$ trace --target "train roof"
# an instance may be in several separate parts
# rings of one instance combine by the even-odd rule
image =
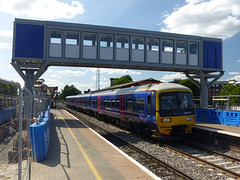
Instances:
[[[171,83],[160,83],[158,84],[154,84],[138,86],[129,87],[129,88],[114,89],[110,90],[100,91],[93,93],[84,94],[73,96],[69,96],[65,98],[71,98],[76,97],[74,98],[81,97],[85,97],[94,96],[105,95],[122,94],[126,94],[135,92],[150,91],[159,91],[172,90],[176,89],[181,90],[187,90],[192,91],[187,87],[179,84]]]
[[[190,89],[182,85],[173,83],[157,83],[159,84],[154,84],[139,86],[116,90],[116,94],[128,93],[133,92],[152,91],[162,91],[174,89],[189,90],[190,90]]]

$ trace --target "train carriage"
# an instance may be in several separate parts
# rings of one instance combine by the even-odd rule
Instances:
[[[160,83],[158,84],[138,86],[128,88],[116,89],[104,91],[100,91],[96,93],[77,96],[73,96],[67,97],[67,102],[74,102],[75,99],[80,98],[84,99],[78,106],[78,107],[92,111],[96,114],[110,117],[114,120],[123,125],[127,125],[132,128],[148,129],[151,134],[156,137],[164,135],[182,135],[191,133],[195,120],[195,112],[191,90],[184,86],[172,83]],[[73,107],[78,105],[73,103]]]

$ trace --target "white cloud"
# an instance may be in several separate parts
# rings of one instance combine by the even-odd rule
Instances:
[[[51,87],[56,86],[58,86],[58,89],[59,91],[64,88],[65,85],[64,82],[54,79],[45,79],[44,85],[45,83],[46,85]]]
[[[176,33],[196,35],[204,36],[217,37],[224,38],[224,39],[232,37],[240,31],[240,5],[239,0],[186,0],[187,4],[174,10],[171,14],[166,17],[162,24],[164,24],[165,27],[160,30],[163,31]]]
[[[171,81],[175,79],[185,79],[186,78],[185,74],[179,73],[173,73],[165,75],[161,78],[160,82],[161,81],[166,82],[167,81]]]
[[[49,76],[52,76],[50,77],[56,78],[60,78],[62,76],[55,74]]]
[[[82,76],[86,75],[86,72],[78,71],[66,70],[62,70],[64,71],[57,71],[57,73],[61,75],[72,76]]]
[[[239,74],[239,72],[229,72],[230,75],[235,75]]]
[[[12,39],[13,31],[0,31],[0,49],[12,49]]]
[[[186,2],[195,4],[198,3],[205,1],[203,0],[186,0]]]
[[[25,84],[25,83],[21,77],[14,79],[12,79],[12,81],[17,82],[21,85],[21,88],[23,88]]]
[[[240,60],[237,60],[238,63],[240,63]]]
[[[100,71],[100,73],[106,73],[112,75],[112,74],[116,74],[131,75],[138,75],[142,74],[141,72],[137,71],[130,70],[126,69],[115,69],[101,68]]]
[[[8,70],[9,69],[15,70],[11,64],[9,64],[8,66]]]
[[[104,73],[112,75],[113,74],[118,74],[129,75],[133,74],[131,75],[138,75],[142,74],[141,72],[132,70],[124,69],[118,69],[104,68],[100,68],[100,73],[102,74]],[[83,68],[87,71],[91,71],[90,72],[96,73],[96,68]]]
[[[85,11],[83,5],[78,1],[71,1],[71,4],[61,2],[57,0],[46,0],[48,1],[42,0],[0,0],[0,11],[11,14],[11,15],[16,16],[24,16],[32,18],[37,18],[47,20],[61,18],[65,18],[69,19],[73,18],[77,15],[82,15]]]
[[[49,67],[46,72],[49,73],[51,73],[55,71],[50,68],[52,67]]]
[[[89,89],[93,90],[91,91],[95,90],[95,84],[91,83],[87,84],[76,82],[73,82],[69,84],[72,84],[83,93],[83,92],[88,90]]]
[[[227,80],[233,79],[237,81],[240,81],[240,75],[236,75],[236,76],[230,78]]]

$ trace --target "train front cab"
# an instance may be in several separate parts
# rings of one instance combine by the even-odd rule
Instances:
[[[157,91],[156,96],[156,118],[158,129],[159,130],[161,134],[174,136],[178,136],[192,133],[192,128],[194,127],[195,117],[195,111],[193,103],[192,92],[188,90],[184,90],[180,89],[182,90],[173,90],[161,91]],[[184,106],[182,105],[187,104]]]

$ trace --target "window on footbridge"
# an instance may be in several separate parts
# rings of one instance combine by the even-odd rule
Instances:
[[[162,61],[160,62],[167,64],[173,64],[173,40],[162,40],[162,55],[161,59]]]
[[[80,45],[79,41],[80,33],[78,32],[68,31],[66,32],[65,51],[65,57],[68,58],[79,58],[80,54]]]
[[[159,39],[155,38],[148,38],[147,45],[147,62],[154,63],[159,63]]]
[[[117,35],[116,50],[116,60],[123,61],[129,61],[129,36],[119,35]]]
[[[190,42],[189,45],[189,65],[193,66],[197,66],[199,65],[198,58],[198,53],[199,55],[198,50],[198,43],[196,42]]]
[[[83,37],[83,58],[86,59],[96,59],[97,57],[97,33],[84,32]]]
[[[183,41],[177,41],[176,44],[176,61],[175,63],[179,65],[187,65],[187,42]]]
[[[52,57],[62,57],[62,31],[60,30],[51,30],[50,33],[50,45],[49,56]]]
[[[144,42],[145,38],[143,37],[133,37],[132,40],[132,61],[139,62],[144,62],[144,51],[145,47],[144,46]]]
[[[100,34],[100,59],[107,60],[113,60],[113,35],[111,34]]]

